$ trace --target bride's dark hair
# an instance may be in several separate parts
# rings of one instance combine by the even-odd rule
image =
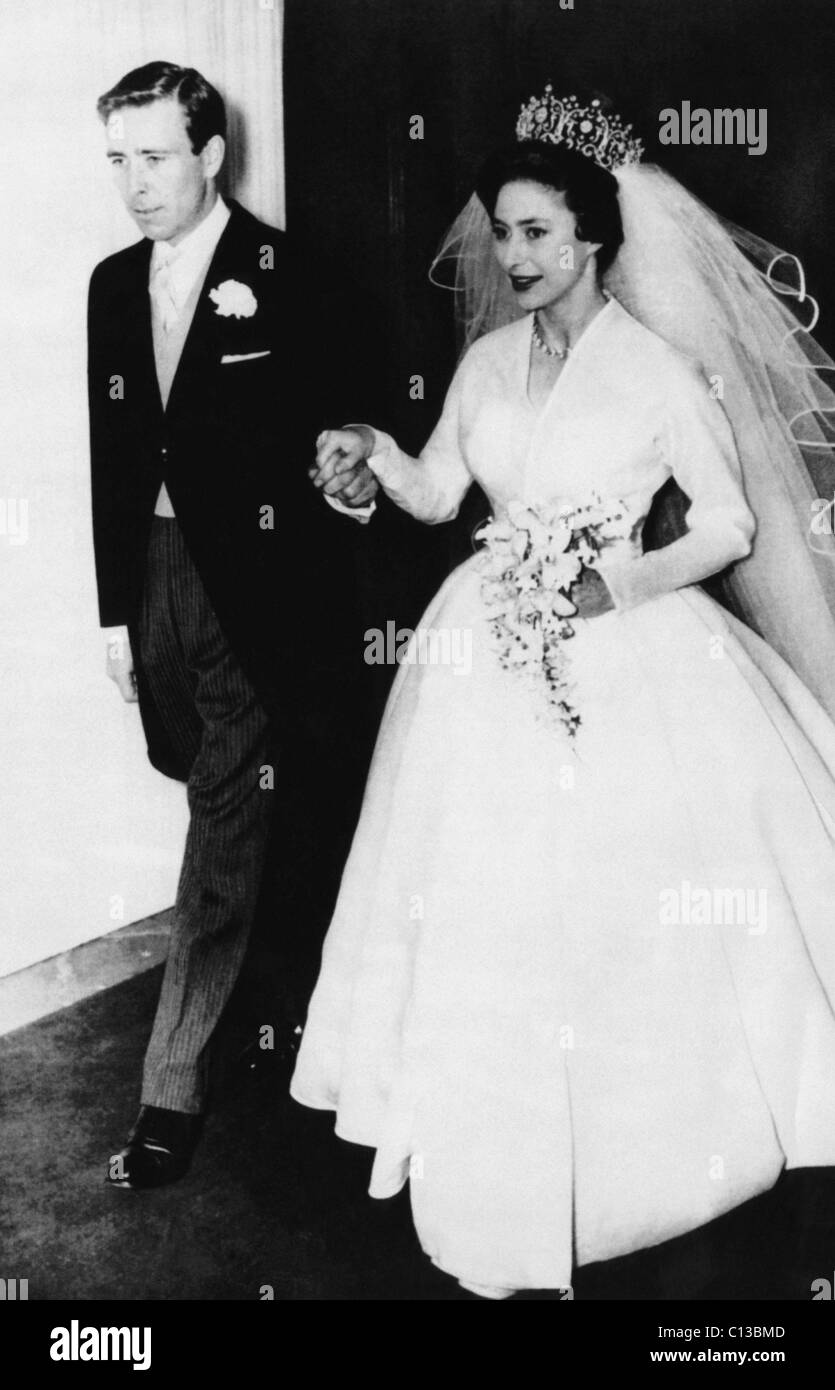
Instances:
[[[597,254],[597,271],[601,276],[611,265],[624,238],[618,195],[618,184],[613,174],[595,163],[593,159],[574,150],[540,141],[524,141],[495,153],[483,165],[476,181],[476,194],[492,219],[500,191],[507,183],[519,181],[533,182],[565,194],[566,205],[576,217],[576,234],[579,240],[601,243]]]

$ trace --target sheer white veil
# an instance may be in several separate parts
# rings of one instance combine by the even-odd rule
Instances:
[[[720,218],[665,172],[652,164],[636,163],[615,170],[625,241],[603,280],[604,286],[636,319],[700,364],[731,422],[739,455],[742,484],[758,525],[752,553],[733,567],[722,586],[729,607],[778,651],[835,719],[835,540],[832,523],[835,494],[835,364],[812,336],[819,308],[807,290],[799,260]],[[435,282],[455,288],[466,347],[484,333],[523,316],[494,255],[489,217],[474,194],[447,234],[429,273]]]

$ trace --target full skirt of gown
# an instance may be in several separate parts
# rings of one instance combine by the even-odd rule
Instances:
[[[475,556],[451,575],[422,619],[421,628],[472,635],[472,667],[415,659],[401,664],[389,699],[290,1089],[301,1104],[335,1111],[339,1136],[376,1149],[370,1191],[384,1198],[408,1183],[421,1246],[439,1267],[462,1280],[513,1289],[568,1286],[574,1266],[625,1254],[689,1231],[773,1185],[783,1168],[835,1164],[835,726],[778,655],[699,590],[689,587],[625,610],[578,622],[569,642],[575,706],[583,719],[575,741],[541,715],[542,693],[499,665],[479,593],[480,575]]]

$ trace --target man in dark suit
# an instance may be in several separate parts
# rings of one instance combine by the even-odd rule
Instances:
[[[177,1179],[188,1167],[205,1108],[210,1042],[241,967],[256,910],[275,798],[281,794],[283,751],[326,741],[362,653],[350,602],[354,527],[319,504],[305,476],[319,430],[359,401],[352,317],[322,266],[292,257],[283,234],[219,195],[216,184],[225,151],[225,113],[221,97],[198,72],[159,61],[129,73],[97,103],[116,184],[144,239],[98,264],[91,278],[88,321],[93,523],[101,623],[108,629],[108,670],[127,700],[138,699],[152,764],[187,783],[191,815],[166,971],[143,1072],[142,1107],[126,1148],[111,1160],[107,1181],[116,1186],[151,1187]],[[340,506],[363,516],[376,486],[366,471],[339,481]]]

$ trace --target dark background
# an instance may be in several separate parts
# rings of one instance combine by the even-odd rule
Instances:
[[[716,211],[803,259],[810,289],[821,301],[820,339],[835,352],[835,277],[832,270],[831,230],[835,217],[833,77],[835,70],[835,27],[832,0],[574,0],[574,10],[561,10],[559,0],[287,0],[284,69],[288,229],[339,262],[370,299],[382,303],[389,323],[390,408],[406,448],[418,450],[433,426],[455,359],[452,296],[428,283],[427,269],[444,231],[471,193],[475,174],[487,152],[512,140],[519,106],[550,80],[558,92],[593,89],[605,91],[643,137],[648,153]],[[769,144],[763,156],[749,155],[745,146],[659,146],[659,111],[685,101],[694,106],[766,108]],[[425,377],[426,401],[409,402],[408,381],[413,372]],[[424,141],[409,139],[409,118],[418,113],[425,121]]]

